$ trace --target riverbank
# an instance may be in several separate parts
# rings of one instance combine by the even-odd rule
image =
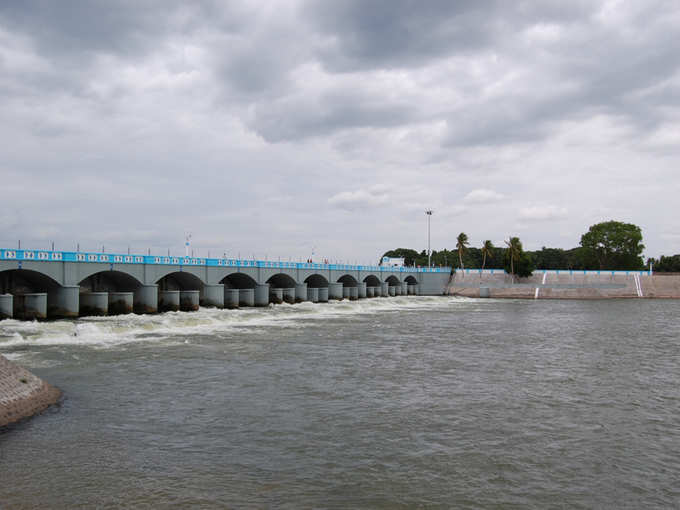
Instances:
[[[457,273],[451,278],[447,294],[469,297],[512,298],[527,299],[599,299],[622,298],[661,298],[680,299],[680,274],[667,274],[659,273],[650,275],[634,273],[630,274],[582,274],[565,272],[558,274],[551,273],[545,274],[537,272],[529,278],[513,278],[504,273],[487,274]]]
[[[0,354],[0,428],[37,414],[61,399],[61,391],[31,373],[27,370],[11,362]]]

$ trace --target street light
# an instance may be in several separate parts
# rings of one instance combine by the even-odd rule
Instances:
[[[427,216],[428,224],[428,267],[431,267],[431,260],[430,239],[430,221],[433,211],[431,210],[426,210],[425,212]]]

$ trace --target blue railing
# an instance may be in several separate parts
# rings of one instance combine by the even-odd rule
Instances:
[[[403,272],[424,273],[428,272],[441,273],[447,273],[451,272],[451,267],[397,267],[310,263],[266,261],[239,259],[187,257],[147,255],[129,255],[83,252],[70,252],[35,250],[0,249],[0,260],[60,262],[106,263],[111,264],[139,264],[195,266],[230,267],[252,267],[286,269],[307,269],[392,272]]]
[[[636,274],[642,276],[653,274],[649,270],[641,270],[637,271],[633,270],[629,271],[617,270],[587,270],[557,269],[552,270],[545,269],[535,269],[532,274],[572,275],[632,275]],[[504,269],[456,269],[457,273],[462,272],[466,274],[506,274]]]

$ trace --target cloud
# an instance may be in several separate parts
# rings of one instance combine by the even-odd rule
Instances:
[[[481,204],[495,202],[502,200],[504,197],[504,195],[495,191],[488,189],[474,189],[467,194],[463,199],[464,202],[470,204]]]
[[[534,206],[524,207],[519,210],[519,215],[520,219],[530,221],[543,221],[563,219],[567,217],[568,212],[566,208],[552,205],[546,206]]]
[[[328,199],[328,203],[333,206],[348,211],[353,211],[377,207],[386,204],[389,200],[389,195],[384,192],[367,189],[360,189],[353,191],[345,191],[337,193]]]

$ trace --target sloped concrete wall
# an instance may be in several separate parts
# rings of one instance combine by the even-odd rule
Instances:
[[[25,369],[11,362],[0,354],[0,427],[16,422],[40,412],[58,401],[61,396],[61,391],[42,380]]]

